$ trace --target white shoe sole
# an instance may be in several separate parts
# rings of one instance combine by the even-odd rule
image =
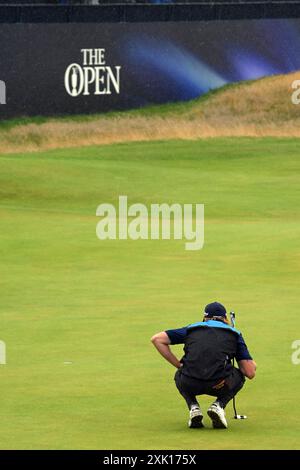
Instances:
[[[197,414],[199,415],[196,415],[191,418],[190,419],[188,423],[189,428],[200,428],[204,427],[202,420],[203,420],[203,415],[201,414]]]
[[[225,423],[214,409],[208,409],[207,413],[211,420],[212,420],[213,428],[218,429],[227,429],[227,423],[225,419]]]

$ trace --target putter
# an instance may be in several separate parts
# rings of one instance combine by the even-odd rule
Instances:
[[[245,415],[241,415],[237,414],[235,397],[234,395],[233,400],[234,418],[235,419],[247,419],[247,416]],[[235,312],[231,311],[230,313],[230,317],[231,325],[234,329],[235,327]],[[233,357],[232,364],[234,368],[235,360]]]

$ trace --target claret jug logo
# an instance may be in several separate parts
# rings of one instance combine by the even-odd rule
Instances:
[[[77,97],[80,95],[110,95],[113,93],[120,94],[120,80],[121,66],[115,66],[111,67],[106,64],[106,50],[97,48],[99,49],[81,49],[82,59],[82,64],[73,63],[68,66],[65,72],[64,82],[67,93],[72,97]]]

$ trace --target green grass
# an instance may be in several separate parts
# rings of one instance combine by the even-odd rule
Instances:
[[[77,449],[81,448],[120,449],[292,449],[299,448],[299,367],[291,363],[291,343],[300,337],[299,302],[299,170],[299,141],[286,139],[219,139],[205,141],[126,144],[0,157],[0,244],[1,268],[0,289],[1,339],[7,344],[7,365],[1,365],[0,445],[1,449]],[[204,430],[187,430],[187,409],[173,382],[174,369],[157,354],[149,340],[154,333],[168,328],[179,327],[200,319],[203,306],[214,299],[237,311],[237,322],[258,365],[257,379],[247,382],[237,399],[238,411],[249,416],[247,421],[233,421],[231,404],[227,413],[230,428],[226,431],[212,430],[208,421]],[[99,241],[95,234],[97,205],[103,202],[117,203],[118,195],[128,194],[129,203],[140,202],[149,205],[156,202],[205,203],[205,244],[203,250],[196,252],[184,251],[184,241]],[[204,408],[210,404],[212,398],[204,397],[201,401]],[[178,345],[175,349],[179,356],[182,350]]]

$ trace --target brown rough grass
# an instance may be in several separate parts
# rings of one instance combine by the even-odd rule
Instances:
[[[163,114],[145,115],[122,113],[115,117],[101,116],[92,121],[78,122],[70,120],[60,121],[51,120],[42,124],[28,124],[18,125],[9,129],[0,129],[0,153],[23,152],[59,148],[138,141],[174,139],[193,139],[232,136],[246,136],[261,137],[265,136],[284,137],[300,137],[300,105],[294,105],[291,101],[292,89],[291,85],[293,81],[300,78],[300,72],[290,74],[274,76],[251,82],[241,83],[234,87],[225,88],[203,100],[195,101],[193,106],[188,106],[181,114],[169,112]]]

